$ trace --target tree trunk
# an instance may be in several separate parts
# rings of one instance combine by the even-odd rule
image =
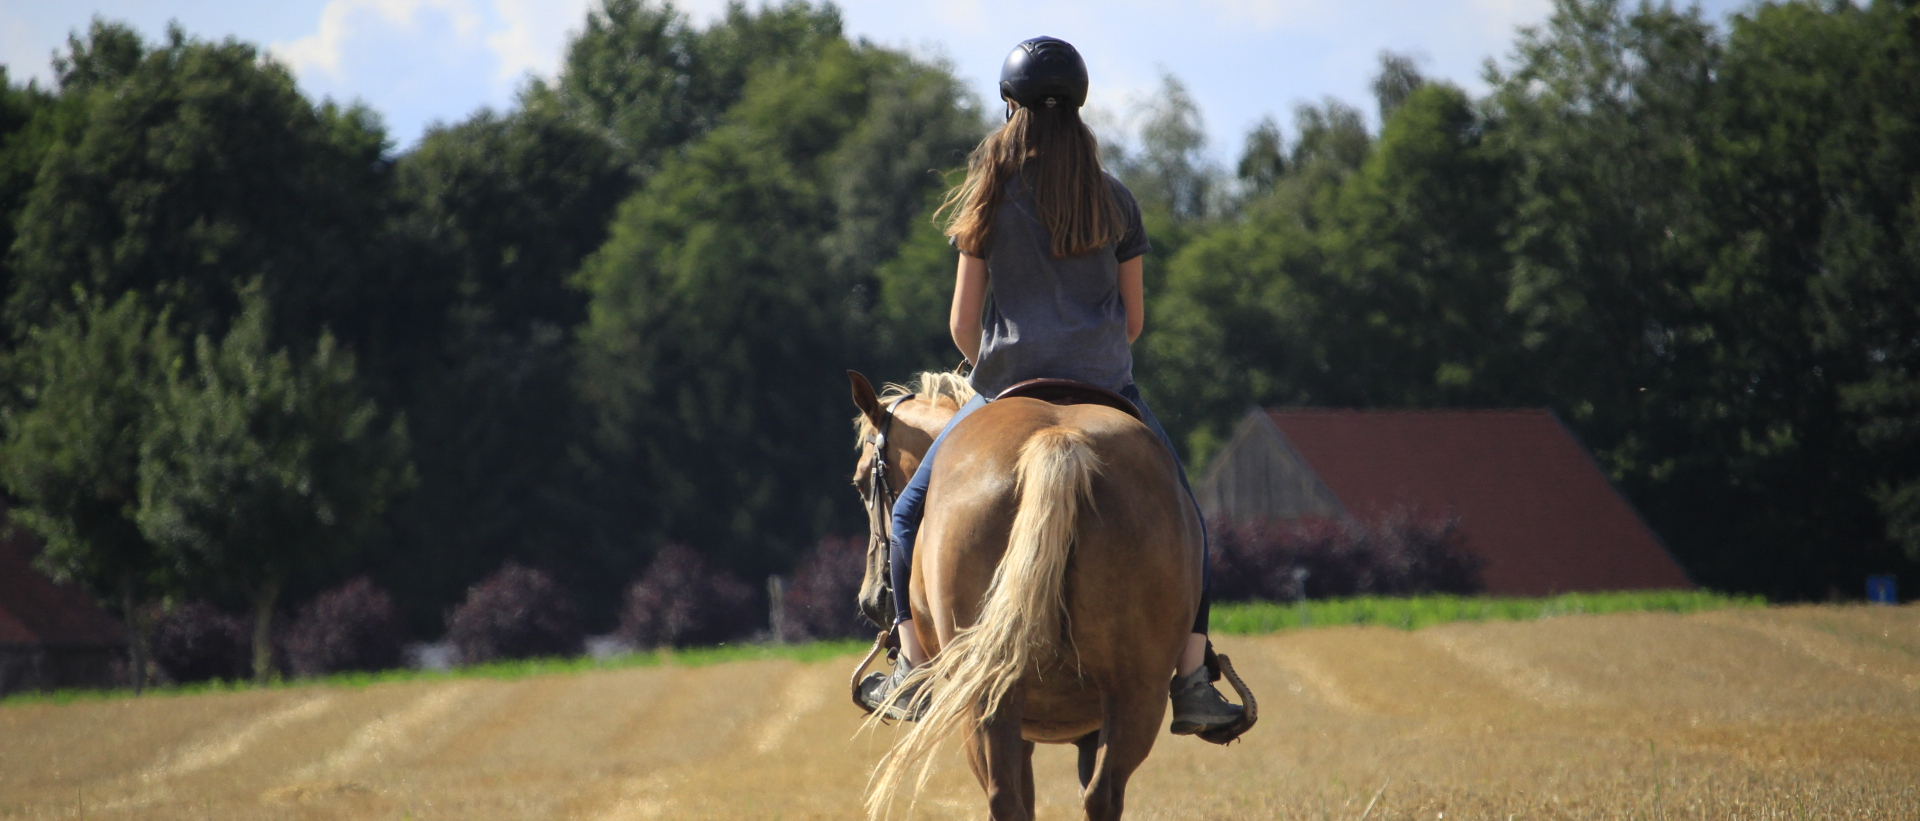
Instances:
[[[130,661],[130,678],[135,694],[139,695],[143,694],[147,671],[146,646],[147,632],[143,627],[133,592],[133,586],[130,575],[123,573],[121,579],[121,608],[128,632]]]
[[[256,685],[270,683],[273,674],[272,665],[271,626],[273,609],[282,584],[282,578],[276,573],[262,583],[253,596],[255,611],[255,620],[253,640],[253,674]]]

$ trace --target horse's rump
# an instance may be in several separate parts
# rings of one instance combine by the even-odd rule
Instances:
[[[1060,429],[1074,432],[1097,464],[1071,535],[1063,594],[1066,607],[1062,651],[1050,658],[1085,678],[1103,678],[1114,663],[1131,671],[1144,632],[1171,620],[1173,645],[1183,641],[1199,602],[1200,523],[1178,482],[1172,457],[1148,427],[1120,411],[1096,405],[1057,406],[1026,399],[995,401],[968,417],[950,435],[935,466],[915,557],[912,603],[930,653],[958,630],[974,622],[1010,539],[1022,496],[1017,478],[1021,453],[1041,432]],[[1165,664],[1171,672],[1177,646]]]
[[[1032,741],[1068,742],[1100,728],[1116,696],[1133,704],[1141,693],[1158,693],[1157,709],[1164,710],[1165,689],[1198,604],[1201,538],[1199,520],[1180,488],[1170,454],[1149,428],[1120,411],[1100,405],[1057,406],[1030,399],[1014,398],[990,403],[951,431],[936,463],[915,557],[911,595],[915,626],[934,661],[915,671],[930,680],[927,714],[897,744],[880,770],[869,808],[883,806],[908,767],[927,758],[939,738],[991,716],[1005,694],[1018,686],[1022,734]]]

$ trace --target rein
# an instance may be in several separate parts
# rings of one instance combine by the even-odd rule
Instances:
[[[915,396],[910,393],[894,399],[886,408],[886,417],[876,428],[872,439],[873,453],[870,469],[870,485],[866,500],[870,531],[869,550],[879,547],[891,548],[888,542],[888,527],[892,509],[898,497],[887,477],[888,469],[886,454],[889,432],[899,405]],[[888,573],[883,577],[882,585],[891,599],[895,592],[891,589],[890,553],[885,553]]]
[[[870,468],[869,486],[864,493],[869,522],[869,554],[876,549],[882,551],[881,586],[886,593],[886,606],[895,606],[895,592],[892,587],[890,545],[888,534],[892,508],[898,497],[887,477],[888,469],[886,454],[889,432],[899,405],[915,396],[912,392],[895,398],[886,408],[886,418],[874,427],[874,435],[869,441],[873,447]],[[862,673],[883,650],[891,659],[899,646],[890,626],[891,619],[883,614],[882,621],[884,625],[877,635],[871,649],[855,668],[849,683],[850,694],[855,705],[867,713],[871,711],[861,696]]]

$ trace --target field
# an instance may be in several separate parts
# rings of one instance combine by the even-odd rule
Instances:
[[[1524,621],[1443,624],[1415,630],[1350,625],[1219,639],[1260,698],[1262,721],[1242,743],[1225,749],[1166,735],[1129,790],[1129,817],[1151,819],[1759,819],[1920,817],[1920,606],[1729,608],[1707,612],[1570,615]],[[851,657],[819,661],[784,659],[549,673],[513,679],[447,678],[96,700],[19,702],[0,707],[0,819],[855,819],[866,774],[888,738],[855,735],[858,715],[844,693]],[[964,765],[951,754],[913,812],[920,819],[983,818],[983,805]],[[1070,749],[1043,747],[1036,761],[1042,819],[1078,818]]]

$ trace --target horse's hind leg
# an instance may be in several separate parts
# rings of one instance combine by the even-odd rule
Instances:
[[[1131,775],[1148,755],[1160,731],[1167,704],[1163,686],[1149,686],[1120,697],[1110,697],[1104,725],[1093,745],[1083,738],[1080,743],[1083,780],[1083,803],[1088,821],[1116,821],[1122,816],[1125,788]],[[1093,758],[1090,779],[1086,776],[1089,758]],[[1090,755],[1089,748],[1097,745],[1097,753]]]
[[[1093,777],[1101,744],[1100,739],[1101,731],[1093,731],[1082,737],[1075,742],[1078,752],[1078,778],[1083,791],[1088,787]]]
[[[1023,773],[1022,783],[1025,809],[1027,818],[1035,818],[1035,792],[1032,755],[1036,745],[1032,742],[1023,740],[1021,757]]]
[[[965,746],[969,764],[987,795],[992,821],[1030,821],[1033,814],[1033,793],[1031,763],[1032,744],[1024,740],[1021,733],[1022,695],[1017,687],[1003,699],[998,711],[969,735]]]

